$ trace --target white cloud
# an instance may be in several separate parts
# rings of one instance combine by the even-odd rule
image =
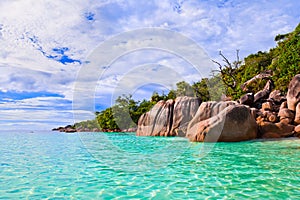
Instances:
[[[20,1],[2,0],[0,4],[0,91],[5,92],[14,91],[25,92],[34,92],[45,91],[62,95],[64,100],[72,100],[76,84],[83,84],[90,87],[74,98],[81,98],[82,102],[90,98],[89,92],[98,88],[104,97],[109,95],[122,78],[127,76],[134,80],[140,78],[141,74],[133,73],[132,69],[143,64],[156,63],[163,66],[169,66],[187,80],[193,79],[193,81],[199,79],[191,66],[179,57],[171,56],[167,52],[155,51],[132,52],[117,59],[98,82],[93,77],[101,67],[96,68],[96,72],[91,71],[78,81],[77,76],[84,72],[78,62],[62,64],[59,60],[59,56],[65,55],[67,58],[84,62],[88,56],[94,51],[98,44],[117,34],[135,29],[153,27],[164,27],[180,33],[190,38],[202,46],[213,59],[219,59],[218,50],[222,49],[224,54],[232,60],[235,56],[235,50],[240,49],[241,57],[260,50],[264,51],[276,45],[273,39],[276,34],[290,32],[299,22],[300,16],[299,12],[300,2],[296,0],[288,1],[230,1],[163,1],[159,0],[147,1],[126,1],[120,0],[92,1],[70,0],[62,1],[56,0],[36,1],[32,0]],[[18,110],[36,106],[37,111],[42,106],[53,106],[56,102],[57,98],[18,100],[11,99],[14,105],[8,100],[5,104],[6,108],[10,106]],[[106,52],[110,48],[114,47],[118,50],[146,45],[148,41],[134,41],[126,37],[125,43],[110,44],[102,51],[109,62],[116,52]],[[175,38],[170,38],[166,42],[154,37],[157,45],[163,42],[168,43],[170,49],[175,49],[191,56],[193,47],[184,45],[185,43]],[[67,111],[65,116],[62,112],[59,118],[63,122],[68,121],[71,114]],[[68,48],[63,54],[54,51],[54,48]],[[54,111],[48,110],[50,118],[54,120]],[[156,79],[163,79],[165,74],[156,74]],[[30,114],[46,116],[41,111]],[[202,74],[209,74],[209,70],[203,68]],[[70,107],[71,103],[66,103],[65,107]],[[9,115],[4,110],[4,117]],[[111,103],[102,102],[104,106]],[[128,85],[134,83],[126,81]],[[182,49],[175,48],[181,45]],[[108,102],[107,98],[101,99]]]
[[[90,119],[94,116],[93,113],[87,111],[59,110],[52,110],[54,111],[46,110],[41,110],[37,109],[33,110],[27,110],[17,109],[15,110],[0,110],[0,122],[1,130],[13,129],[17,129],[24,128],[24,125],[27,129],[36,130],[50,130],[55,127],[61,126],[65,126],[68,124],[73,124],[79,121]],[[74,113],[78,113],[74,119],[73,115]],[[27,127],[25,126],[27,123]],[[32,126],[29,125],[32,124]]]
[[[39,126],[27,127],[33,129],[45,129],[49,130],[57,126],[64,126],[67,124],[72,124],[79,121],[90,119],[94,116],[93,112],[88,111],[84,110],[73,110],[69,103],[60,97],[38,97],[34,98],[29,98],[21,100],[11,100],[5,103],[0,103],[0,123],[1,129],[18,129],[27,123]]]

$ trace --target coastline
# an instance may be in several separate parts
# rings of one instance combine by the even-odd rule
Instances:
[[[250,93],[245,94],[237,101],[226,100],[218,102],[211,101],[203,102],[200,98],[194,97],[178,97],[174,100],[160,101],[149,111],[140,116],[137,127],[122,130],[116,129],[85,128],[81,126],[77,127],[73,125],[69,125],[52,129],[52,131],[67,132],[67,133],[78,132],[136,132],[136,136],[174,136],[187,137],[190,141],[197,142],[235,142],[256,139],[265,139],[295,137],[300,137],[300,98],[298,94],[300,94],[300,74],[294,77],[290,82],[288,89],[287,95],[283,95],[279,90],[273,90],[274,86],[272,81],[269,79],[263,89],[254,94]]]

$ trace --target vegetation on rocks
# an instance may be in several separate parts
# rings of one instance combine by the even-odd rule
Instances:
[[[179,96],[200,97],[202,101],[215,100],[219,100],[222,94],[235,101],[245,94],[250,92],[254,94],[261,90],[265,86],[268,81],[271,81],[275,89],[280,91],[284,96],[287,92],[289,83],[295,75],[300,73],[300,23],[293,32],[289,33],[280,34],[275,37],[275,41],[277,42],[277,46],[265,52],[260,51],[245,58],[243,62],[239,59],[238,50],[236,61],[231,62],[220,52],[222,62],[214,61],[220,69],[216,72],[212,72],[212,77],[203,79],[197,82],[190,84],[184,81],[178,82],[175,90],[170,90],[168,94],[159,94],[155,91],[150,99],[151,100],[136,101],[130,96],[121,96],[116,100],[115,105],[102,111],[96,113],[95,119],[77,123],[72,126],[76,129],[85,130],[91,130],[93,129],[101,131],[128,129],[136,126],[141,115],[150,110],[158,101],[163,100],[174,99]],[[245,87],[245,82],[259,74],[264,78],[254,79]]]

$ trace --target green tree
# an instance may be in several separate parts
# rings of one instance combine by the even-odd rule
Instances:
[[[114,119],[112,108],[110,108],[112,107],[108,108],[100,112],[96,117],[98,123],[102,130],[103,129],[118,129],[118,127],[115,121],[115,117]]]
[[[132,95],[122,95],[117,98],[114,106],[112,107],[113,109],[115,121],[119,127],[119,128],[123,129],[127,129],[135,126],[138,120],[139,116],[137,115],[138,105],[139,102],[136,102],[136,101],[132,99]]]
[[[277,48],[271,49],[270,53],[271,53],[273,57],[272,64],[268,68],[274,71],[274,77],[273,81],[275,82],[275,87],[283,92],[287,92],[287,87],[289,83],[293,76],[294,76],[300,72],[300,22],[293,32],[284,35],[284,39],[278,41]]]
[[[201,81],[193,83],[192,86],[194,92],[194,96],[199,97],[203,100],[201,101],[208,101],[210,100],[210,96],[208,86],[208,80],[210,79],[206,78],[203,78]]]
[[[175,100],[176,98],[176,91],[174,90],[170,90],[167,96],[167,99],[171,99]]]
[[[176,85],[177,87],[176,92],[176,96],[194,96],[193,88],[188,83],[184,81],[180,81],[182,82],[178,82]]]
[[[165,100],[166,98],[167,97],[163,94],[164,95],[159,95],[158,92],[154,91],[150,99],[150,101],[155,102],[159,102],[161,100]]]

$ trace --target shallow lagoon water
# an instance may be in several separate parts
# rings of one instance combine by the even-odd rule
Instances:
[[[5,132],[1,131],[0,136],[0,199],[118,199],[270,199],[295,199],[300,198],[300,140],[294,138],[282,140],[261,141],[260,140],[234,143],[190,143],[184,138],[136,137],[134,133],[78,133],[72,134],[36,131],[32,133],[24,131]]]

